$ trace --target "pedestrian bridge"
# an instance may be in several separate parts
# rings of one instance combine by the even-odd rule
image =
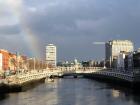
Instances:
[[[47,74],[47,77],[57,76],[61,77],[66,76],[73,76],[82,75],[86,73],[92,73],[105,69],[101,67],[84,67],[80,68],[66,67],[59,67],[57,68],[50,68],[46,70]]]
[[[133,73],[129,74],[121,72],[114,71],[111,69],[107,69],[99,67],[93,67],[81,68],[65,67],[59,67],[55,68],[51,68],[39,71],[36,71],[25,73],[20,74],[7,77],[6,78],[7,84],[22,84],[29,81],[41,79],[45,78],[58,77],[71,76],[75,77],[79,76],[83,75],[82,76],[94,78],[95,77],[99,77],[116,78],[127,81],[131,82],[136,81],[140,82],[140,72],[136,72],[135,74]],[[138,71],[140,71],[139,69]]]
[[[80,68],[76,69],[72,67],[58,67],[56,68],[52,68],[36,71],[38,70],[33,70],[27,73],[20,73],[15,75],[9,76],[8,76],[5,78],[6,82],[6,84],[21,84],[25,83],[29,81],[36,80],[44,78],[53,77],[57,76],[58,77],[69,76],[73,76],[80,75],[86,73],[91,73],[104,69],[102,68]]]
[[[51,69],[47,72],[48,76],[47,74],[48,77],[55,76],[63,77],[66,76],[72,76],[76,77],[80,75],[82,75],[86,77],[90,77],[92,78],[96,77],[111,78],[109,79],[113,78],[126,81],[131,82],[136,81],[134,82],[139,82],[140,80],[140,69],[138,70],[132,70],[132,72],[126,73],[128,72],[123,72],[121,69],[120,71],[112,69],[106,69],[102,67],[91,67],[74,69],[69,67],[70,68],[63,68]]]

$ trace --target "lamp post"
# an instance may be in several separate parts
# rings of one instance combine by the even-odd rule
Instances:
[[[33,58],[34,62],[34,72],[35,70],[35,66],[36,60],[35,62],[35,57]]]
[[[17,61],[16,70],[16,74],[19,74],[19,64],[18,55],[19,55],[17,51],[16,53],[16,63]]]
[[[106,67],[105,63],[106,64],[105,58],[104,60],[103,58],[104,68],[103,66],[104,70]]]

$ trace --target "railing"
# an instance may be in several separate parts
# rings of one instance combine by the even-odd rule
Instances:
[[[43,70],[40,72],[35,71],[31,71],[27,73],[24,73],[20,74],[20,73],[16,75],[11,76],[7,76],[6,80],[10,85],[10,83],[13,84],[19,83],[19,84],[32,80],[46,77],[52,75],[60,75],[72,73],[91,73],[99,71],[103,69],[104,68],[96,67],[85,67],[81,68],[67,67],[59,67],[57,68],[52,68],[44,70]]]

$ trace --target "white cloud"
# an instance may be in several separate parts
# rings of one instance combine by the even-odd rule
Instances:
[[[1,0],[0,3],[0,23],[1,27],[3,25],[9,25],[18,24],[19,20],[19,16],[20,10],[22,6],[22,0]]]
[[[21,7],[23,2],[22,0],[5,0],[9,6],[13,8],[13,9],[18,11]]]
[[[38,9],[34,7],[30,7],[27,9],[31,12],[36,12],[37,10]]]

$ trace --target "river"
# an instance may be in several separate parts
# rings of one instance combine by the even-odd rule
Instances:
[[[11,93],[3,95],[0,95],[0,105],[140,105],[140,95],[131,93],[130,90],[121,88],[116,88],[116,86],[111,86],[106,83],[103,83],[96,81],[88,79],[78,78],[77,79],[71,78],[66,78],[62,79],[55,79],[55,81],[53,82],[48,82],[42,83],[31,89],[24,92],[15,93]]]

